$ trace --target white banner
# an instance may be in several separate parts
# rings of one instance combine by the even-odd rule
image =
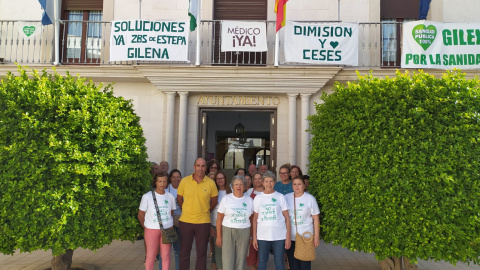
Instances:
[[[266,26],[266,22],[256,22],[234,21],[221,21],[221,41],[222,39],[221,48],[221,52],[232,51],[237,51],[260,52],[267,51]]]
[[[358,66],[358,24],[350,23],[322,23],[318,24],[308,23],[300,23],[287,21],[285,28],[285,40],[284,45],[286,62],[294,62],[315,64],[346,65]]]
[[[148,60],[149,61],[188,61],[188,49],[189,23],[184,21],[160,21],[138,20],[112,21],[112,28],[110,40],[110,61]]]
[[[19,37],[23,39],[32,39],[36,37],[37,36],[39,36],[42,30],[42,26],[40,22],[27,22],[19,21],[18,23],[18,27]]]
[[[459,68],[464,69],[480,69],[480,24],[452,23],[443,23],[428,21],[416,21],[403,24],[403,45],[401,65],[402,68],[424,68],[447,69]]]

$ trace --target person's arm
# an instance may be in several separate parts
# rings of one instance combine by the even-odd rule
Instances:
[[[218,196],[214,196],[216,197],[211,197],[210,204],[210,212],[215,208],[218,202]]]
[[[223,213],[219,213],[217,214],[216,227],[216,244],[218,247],[222,247],[222,223],[224,218],[224,214]]]
[[[180,208],[182,211],[183,200],[183,196],[177,194],[177,201]]]
[[[253,240],[252,244],[254,248],[254,249],[258,251],[257,233],[257,227],[258,213],[254,212],[253,217],[252,225],[253,231]]]
[[[317,247],[319,246],[320,240],[320,226],[319,215],[317,214],[312,216],[314,221],[314,246]]]
[[[139,210],[138,215],[139,216],[137,216],[140,223],[143,228],[145,229],[144,222],[145,224],[145,216],[146,212],[141,210]]]
[[[291,245],[291,225],[289,216],[288,211],[289,210],[284,210],[283,212],[282,210],[283,217],[284,215],[287,230],[285,244],[285,249],[289,249]]]

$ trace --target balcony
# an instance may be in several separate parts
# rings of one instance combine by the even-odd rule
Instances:
[[[275,64],[275,50],[278,49],[278,66],[312,66],[304,64],[286,62],[284,56],[284,36],[281,30],[278,46],[275,45],[275,21],[266,21],[267,31],[267,52],[220,52],[220,46],[221,40],[219,32],[221,21],[203,20],[196,29],[200,33],[192,32],[188,43],[188,62],[129,61],[109,61],[111,22],[67,21],[62,21],[59,33],[59,54],[58,63],[65,65],[153,65],[181,65],[236,66],[271,66]],[[43,26],[37,21],[0,21],[0,64],[20,64],[37,65],[55,64],[55,37],[53,25]],[[401,38],[402,24],[395,22],[379,22],[375,23],[359,23],[359,45],[358,66],[353,68],[379,68],[400,67]],[[313,23],[323,23],[319,21],[307,21]],[[27,38],[26,34],[30,34]]]

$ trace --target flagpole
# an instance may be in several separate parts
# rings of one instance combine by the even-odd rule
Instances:
[[[279,33],[277,30],[275,38],[275,51],[274,62],[274,66],[277,67],[279,66]]]
[[[59,18],[59,14],[58,16],[59,10],[59,6],[58,1],[60,0],[54,0],[54,30],[55,34],[54,59],[54,65],[59,65],[59,50],[60,52],[59,46],[59,42],[60,28],[59,23],[60,25]]]
[[[201,24],[201,0],[197,0],[198,2],[197,17],[198,15],[197,20],[196,39],[196,60],[195,64],[196,66],[200,66],[200,62],[201,40],[200,28]]]

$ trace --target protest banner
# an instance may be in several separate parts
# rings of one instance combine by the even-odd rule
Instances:
[[[480,69],[480,24],[452,23],[443,23],[428,21],[415,21],[403,24],[403,45],[401,65],[402,68],[423,68],[446,69],[460,68],[463,69]]]
[[[287,21],[286,25],[284,46],[285,52],[285,62],[293,62],[315,64],[340,65],[349,65],[354,66],[358,65],[358,24],[350,23],[300,23]]]
[[[161,21],[139,20],[119,20],[112,22],[112,26],[110,42],[110,61],[148,60],[149,61],[188,61],[188,48],[189,26],[188,22],[182,21]]]
[[[234,21],[222,21],[221,24],[222,28],[221,29],[221,52],[233,51],[237,51],[260,52],[267,51],[266,28],[265,22],[256,22]]]

